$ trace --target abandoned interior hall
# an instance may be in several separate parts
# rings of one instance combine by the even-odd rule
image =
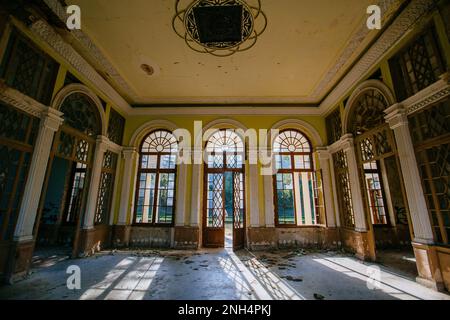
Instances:
[[[441,0],[128,0],[17,0],[0,2],[0,281],[0,299],[433,299],[450,299],[450,1]],[[81,267],[81,290],[69,291],[65,286],[67,268],[73,264]],[[373,4],[381,8],[380,28],[369,28],[367,8]]]

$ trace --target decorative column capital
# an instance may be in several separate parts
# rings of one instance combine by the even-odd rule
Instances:
[[[96,140],[97,146],[101,146],[99,147],[105,150],[101,150],[105,152],[105,151],[109,150],[115,153],[119,154],[122,152],[123,148],[123,147],[117,144],[112,141],[106,136],[102,135],[98,135]]]
[[[328,147],[317,147],[316,150],[316,152],[318,156],[319,160],[329,160],[331,157],[331,153]]]
[[[343,135],[340,140],[341,149],[345,151],[349,150],[354,148],[354,139],[352,134],[350,133]]]
[[[123,157],[124,155],[125,160],[132,160],[134,156],[136,156],[138,153],[136,148],[134,147],[124,147],[122,151]]]
[[[109,139],[105,136],[101,135],[98,135],[96,141],[96,147],[98,148],[99,152],[106,152],[107,149],[108,151],[108,147],[110,143]]]
[[[43,112],[41,114],[41,126],[46,129],[48,129],[54,132],[58,131],[64,120],[62,117],[63,113],[53,108],[48,108]]]
[[[393,105],[385,110],[386,115],[385,118],[391,129],[395,129],[402,126],[407,126],[408,124],[407,112],[403,105],[399,103]]]

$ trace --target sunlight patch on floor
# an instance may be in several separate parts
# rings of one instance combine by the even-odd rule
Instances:
[[[333,270],[341,273],[347,276],[359,279],[366,282],[368,290],[379,290],[395,298],[403,300],[419,300],[429,298],[430,292],[427,292],[427,296],[422,296],[423,287],[414,281],[384,270],[377,265],[364,263],[351,258],[343,257],[328,257],[326,258],[315,258],[313,260]],[[441,299],[442,295],[436,292],[435,297],[437,299]]]
[[[304,298],[289,285],[277,275],[264,266],[255,256],[248,260],[247,259],[248,267],[243,263],[239,257],[237,257],[233,250],[226,249],[229,256],[235,264],[238,269],[242,272],[242,275],[250,285],[257,296],[258,299],[269,300],[303,300]]]

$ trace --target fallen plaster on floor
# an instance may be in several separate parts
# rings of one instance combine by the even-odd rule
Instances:
[[[27,278],[15,284],[0,287],[0,299],[139,299],[238,300],[275,299],[288,300],[317,299],[321,300],[344,299],[450,299],[449,295],[433,291],[416,283],[413,278],[407,277],[381,265],[359,261],[352,256],[341,252],[314,250],[308,250],[252,252],[245,250],[234,252],[230,249],[209,249],[196,251],[156,250],[136,250],[104,251],[88,258],[72,260],[50,256],[37,262]],[[65,284],[69,275],[65,272],[70,265],[77,265],[81,271],[81,290],[69,290]]]

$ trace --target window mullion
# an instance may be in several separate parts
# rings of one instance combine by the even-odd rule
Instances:
[[[157,205],[159,189],[159,174],[160,162],[161,154],[157,155],[157,165],[155,179],[155,188],[154,195],[152,220],[152,224],[155,224],[156,217],[157,211]]]

